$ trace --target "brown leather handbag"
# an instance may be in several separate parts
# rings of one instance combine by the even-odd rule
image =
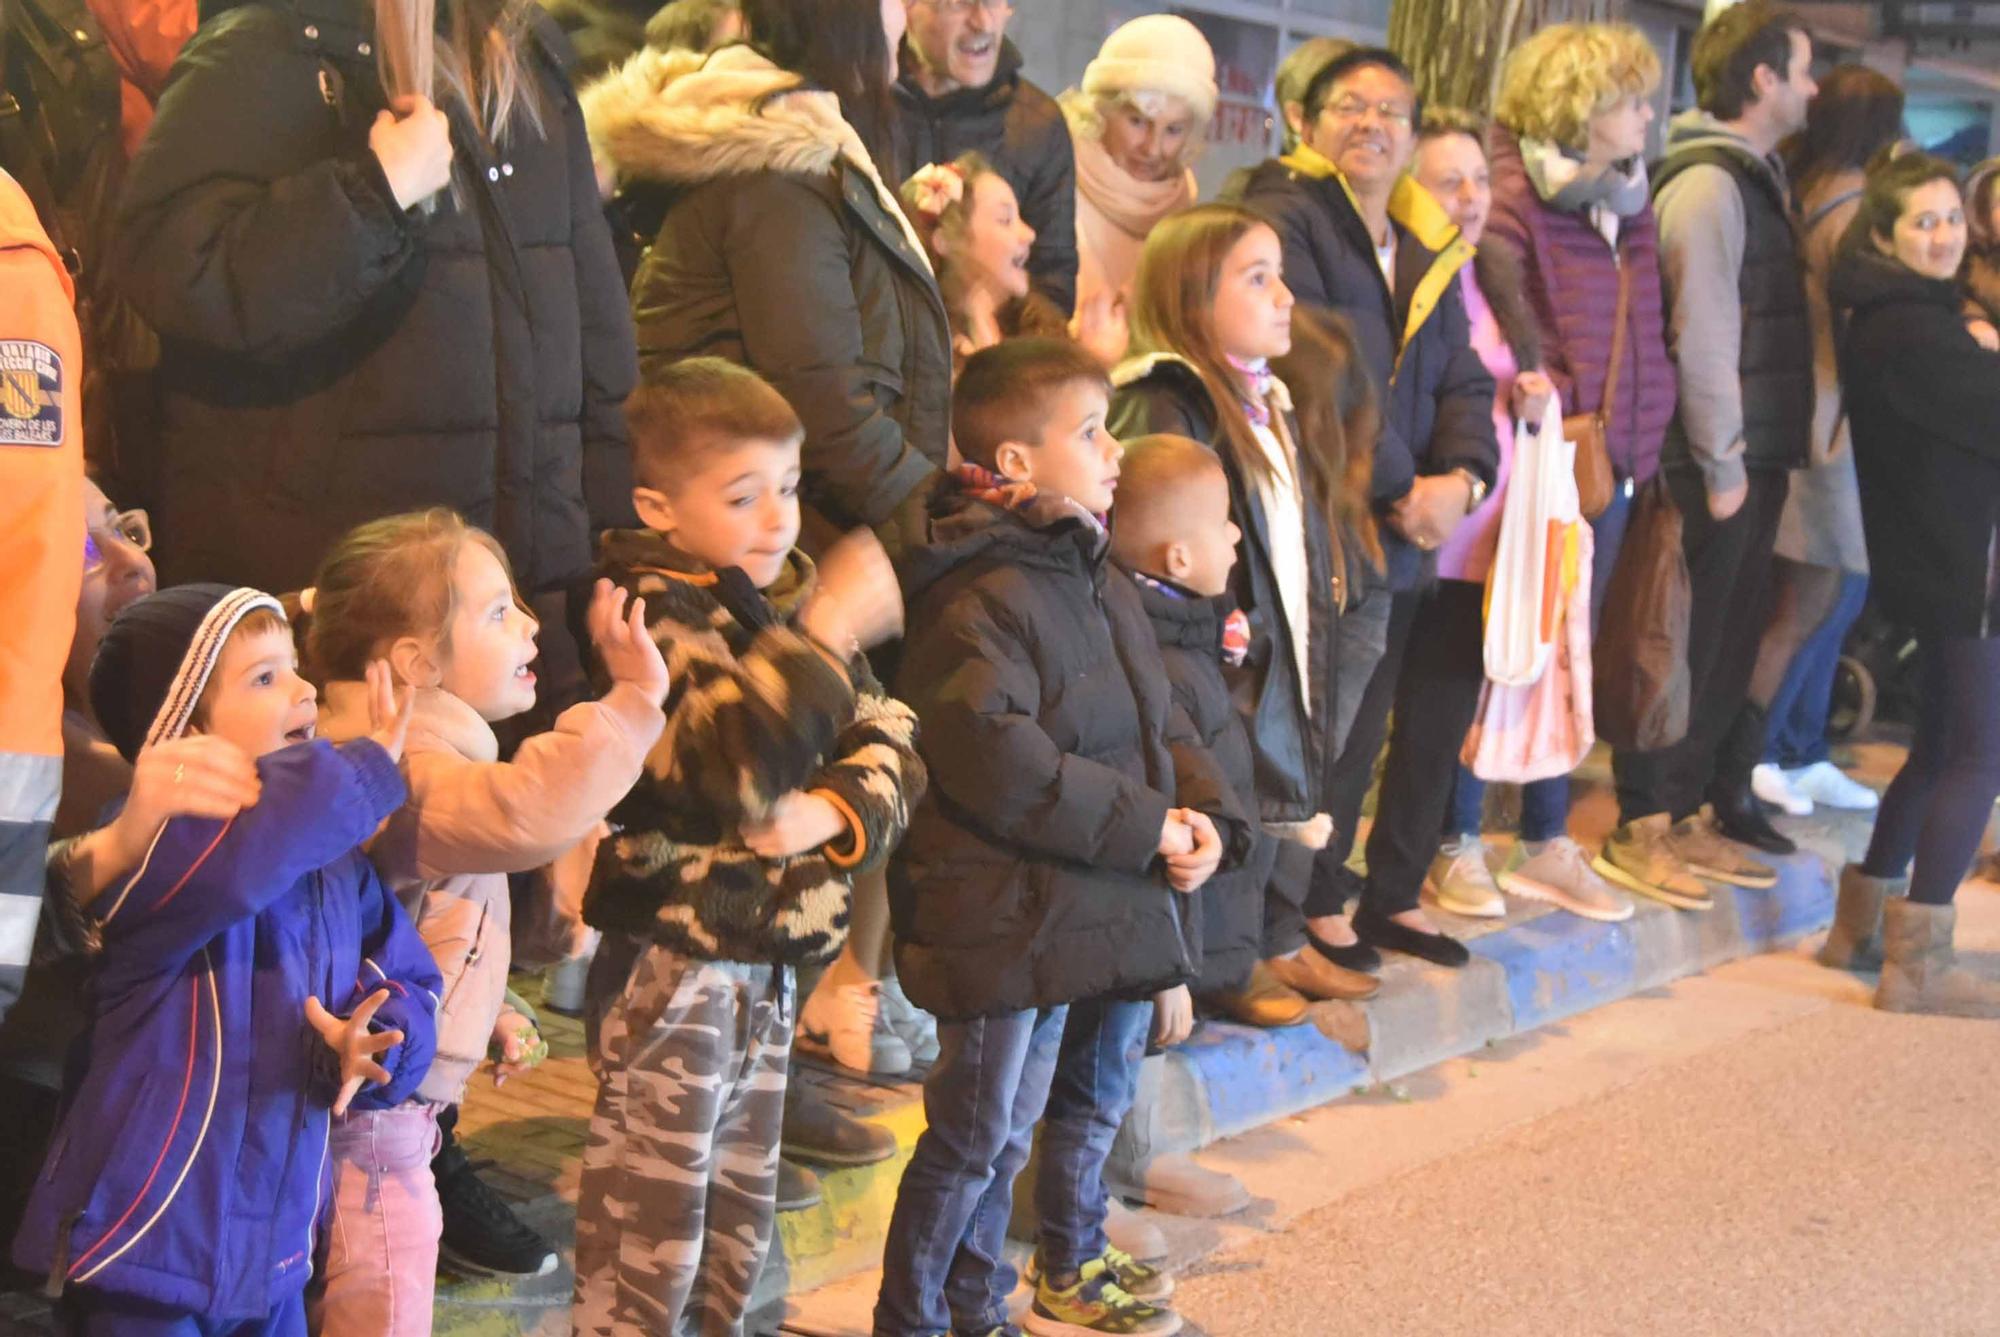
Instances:
[[[1629,266],[1620,262],[1613,336],[1603,398],[1596,412],[1567,415],[1562,424],[1565,438],[1575,444],[1574,470],[1581,514],[1586,519],[1596,519],[1610,506],[1617,483],[1608,452],[1608,420],[1615,401],[1626,342],[1630,289]]]

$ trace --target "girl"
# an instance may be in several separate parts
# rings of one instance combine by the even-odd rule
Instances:
[[[470,1076],[491,1048],[501,1056],[495,1082],[537,1060],[541,1047],[531,1022],[506,1005],[510,938],[508,874],[540,867],[590,834],[638,777],[644,758],[663,730],[667,670],[642,621],[644,608],[601,582],[589,609],[589,632],[613,684],[601,701],[576,705],[500,763],[493,726],[535,706],[536,621],[522,609],[499,543],[450,512],[436,508],[363,524],[339,541],[320,568],[306,637],[310,669],[326,683],[320,731],[336,741],[366,730],[363,668],[380,657],[417,697],[404,764],[410,796],[371,845],[371,855],[391,889],[404,901],[443,973],[438,1053],[430,1073],[408,1103],[336,1121],[332,1139],[335,1191],[323,1296],[315,1305],[315,1327],[333,1337],[417,1337],[429,1333],[442,1201],[444,1249],[465,1265],[454,1220],[514,1221],[504,1202],[474,1175],[449,1131]],[[511,1271],[542,1272],[554,1267],[554,1250],[519,1224]]]
[[[1963,322],[1958,277],[1968,235],[1955,165],[1928,154],[1890,150],[1871,167],[1859,211],[1835,263],[1828,291],[1841,335],[1840,375],[1851,424],[1875,595],[1888,617],[1915,630],[1923,679],[1920,720],[1908,758],[1884,797],[1864,862],[1844,869],[1827,953],[1858,967],[1883,960],[1876,1006],[1889,1010],[2000,1018],[2000,985],[1954,963],[1955,893],[1978,849],[2000,782],[2000,637],[1996,637],[1996,536],[2000,530],[2000,356],[1981,347]]]

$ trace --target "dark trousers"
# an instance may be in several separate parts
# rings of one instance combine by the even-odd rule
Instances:
[[[2000,788],[2000,638],[1920,638],[1921,716],[1909,755],[1882,801],[1863,869],[1873,876],[1891,878],[1911,874],[1910,901],[1935,905],[1950,904],[1978,849]]]
[[[1712,519],[1700,475],[1691,468],[1674,467],[1663,471],[1683,519],[1683,550],[1688,565],[1692,600],[1688,648],[1690,684],[1689,732],[1679,744],[1652,752],[1618,751],[1614,756],[1614,774],[1623,822],[1665,812],[1676,821],[1696,813],[1714,776],[1720,748],[1742,711],[1766,623],[1774,542],[1790,479],[1783,471],[1753,470],[1748,473],[1748,494],[1741,508],[1726,521]]]

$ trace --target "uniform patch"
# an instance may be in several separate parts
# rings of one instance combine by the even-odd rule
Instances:
[[[0,340],[0,445],[59,446],[65,440],[64,419],[63,371],[61,358],[50,346],[30,340]]]

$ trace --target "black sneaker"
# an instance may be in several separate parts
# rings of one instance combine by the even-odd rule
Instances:
[[[538,1277],[552,1273],[558,1264],[558,1253],[548,1241],[520,1220],[504,1197],[476,1175],[472,1163],[454,1145],[433,1164],[442,1214],[440,1257],[458,1269],[481,1274]]]

